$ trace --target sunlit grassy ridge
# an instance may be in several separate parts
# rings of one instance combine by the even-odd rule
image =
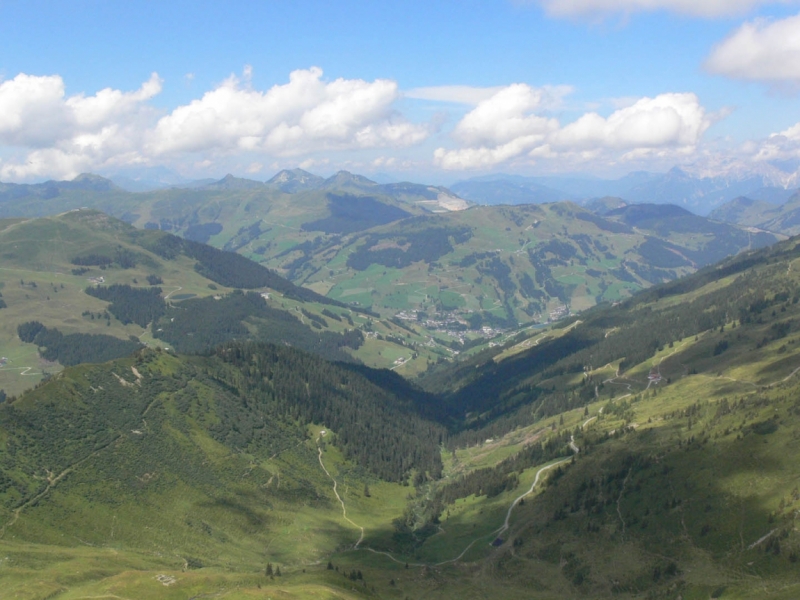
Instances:
[[[154,352],[104,365],[72,367],[4,409],[0,440],[5,477],[1,576],[18,597],[159,596],[217,594],[221,597],[555,598],[568,597],[795,597],[800,538],[794,528],[800,504],[800,406],[800,301],[796,263],[800,251],[794,241],[742,256],[678,282],[653,289],[622,304],[588,311],[577,321],[546,333],[532,331],[528,349],[516,338],[507,347],[480,354],[451,371],[432,373],[426,384],[442,393],[431,397],[374,374],[369,385],[351,367],[315,367],[327,377],[317,389],[312,369],[269,370],[270,361],[180,357]],[[314,392],[297,395],[298,411],[271,418],[253,409],[296,376]],[[389,483],[368,468],[371,460],[394,461],[403,446],[413,458],[401,482]],[[362,408],[336,426],[331,423],[345,406],[324,390],[348,395],[364,389]],[[414,465],[432,445],[441,454],[442,476]],[[329,417],[307,418],[303,403],[327,397]],[[369,419],[373,406],[401,411],[390,418]],[[420,417],[419,413],[439,415],[449,428]],[[266,576],[267,563],[281,567],[282,576]]]
[[[172,343],[152,327],[131,322],[125,323],[108,309],[110,303],[83,292],[101,278],[105,287],[118,284],[140,289],[150,288],[149,278],[162,290],[161,295],[179,311],[166,317],[171,318],[182,314],[180,310],[203,298],[222,297],[232,292],[237,285],[235,281],[225,284],[196,269],[198,259],[179,251],[166,255],[164,240],[180,240],[158,231],[142,231],[101,213],[83,210],[41,219],[12,219],[0,221],[0,293],[5,307],[0,309],[0,356],[8,359],[0,368],[0,388],[10,395],[17,395],[49,374],[57,373],[63,367],[58,362],[41,360],[35,345],[19,340],[17,328],[21,323],[36,320],[67,335],[76,333],[111,336],[125,341],[133,336],[146,345],[171,347]],[[398,369],[413,373],[424,369],[429,361],[449,353],[443,348],[426,345],[428,338],[410,329],[339,306],[325,304],[323,298],[299,296],[293,292],[294,287],[286,281],[277,291],[267,284],[255,289],[269,294],[268,306],[275,311],[283,311],[281,333],[293,343],[312,349],[314,338],[339,336],[347,332],[362,331],[366,342],[358,348],[345,347],[341,350],[370,365]],[[269,327],[276,327],[276,320],[255,315],[245,319],[245,326],[255,338],[269,338]],[[112,261],[121,255],[129,259],[124,268],[117,261],[101,266],[74,264],[83,257],[103,257]],[[220,332],[224,340],[232,337],[230,333]],[[316,318],[312,321],[302,310]]]
[[[278,181],[267,184],[228,177],[200,188],[128,193],[93,175],[76,182],[53,182],[49,190],[27,186],[30,194],[21,201],[1,203],[3,215],[42,215],[87,206],[104,211],[146,230],[159,229],[244,255],[325,296],[374,311],[386,319],[404,310],[414,350],[404,354],[400,348],[384,348],[395,357],[380,362],[413,376],[452,351],[461,351],[461,339],[479,343],[481,327],[509,329],[520,323],[546,322],[570,311],[583,311],[600,302],[623,300],[639,289],[689,273],[733,253],[771,243],[782,237],[709,220],[669,205],[633,205],[610,211],[602,217],[570,202],[513,206],[471,206],[442,188],[409,183],[380,185],[356,175],[340,173],[330,179],[312,178],[299,185]],[[434,331],[434,346],[425,346]],[[393,337],[406,335],[395,328]]]

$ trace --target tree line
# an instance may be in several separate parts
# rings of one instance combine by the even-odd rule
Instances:
[[[36,344],[43,358],[50,361],[56,361],[65,366],[69,366],[84,363],[99,363],[127,356],[142,346],[139,340],[132,336],[126,340],[103,334],[90,334],[78,333],[64,334],[55,328],[48,328],[38,321],[31,321],[20,324],[17,329],[18,335],[23,342]]]

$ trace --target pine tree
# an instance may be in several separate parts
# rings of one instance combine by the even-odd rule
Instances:
[[[273,567],[271,563],[268,563],[265,572],[266,576],[272,577],[273,575]]]
[[[365,483],[364,490],[364,496],[368,498],[371,497],[370,489],[369,488],[368,484]]]

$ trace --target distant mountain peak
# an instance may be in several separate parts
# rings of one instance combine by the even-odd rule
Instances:
[[[206,189],[219,189],[238,190],[255,189],[263,187],[265,184],[258,181],[236,177],[231,174],[228,174],[220,180],[203,186]]]
[[[606,216],[612,216],[625,215],[628,220],[645,219],[663,219],[688,216],[693,217],[697,217],[692,212],[680,206],[672,204],[643,203],[635,204],[629,204],[625,203],[617,208],[608,212]]]
[[[301,191],[311,190],[319,188],[324,183],[324,178],[299,168],[289,170],[285,169],[278,173],[266,182],[267,185],[280,190],[286,193],[293,193]]]
[[[692,178],[690,174],[680,166],[674,166],[667,172],[666,176],[671,179],[675,179],[688,180]]]
[[[118,186],[112,181],[99,175],[91,173],[81,173],[70,181],[70,187],[82,189],[89,189],[97,191],[108,191],[118,189]]]
[[[345,170],[341,170],[323,182],[327,186],[340,186],[344,185],[371,186],[375,186],[380,185],[375,182],[363,176],[351,173]]]
[[[290,169],[284,169],[267,181],[267,184],[282,184],[294,181],[302,183],[317,182],[323,181],[322,177],[313,174],[300,168]]]
[[[613,196],[605,196],[600,198],[594,199],[589,201],[585,204],[585,208],[590,211],[601,216],[608,214],[609,212],[627,207],[630,204],[621,198]]]
[[[91,181],[96,182],[102,181],[105,182],[110,182],[110,180],[99,175],[91,173],[81,173],[71,180],[73,182]]]

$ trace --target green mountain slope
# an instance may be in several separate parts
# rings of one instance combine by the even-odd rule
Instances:
[[[761,201],[752,200],[748,198],[737,198],[721,206],[709,215],[713,218],[744,226],[754,227],[760,229],[778,232],[788,235],[797,235],[800,231],[800,196],[796,192],[784,203],[778,205]]]
[[[796,261],[800,258],[800,247],[793,240],[731,260],[679,281],[654,288],[616,306],[590,311],[566,329],[538,335],[533,349],[487,352],[472,361],[429,377],[428,386],[449,393],[451,406],[464,410],[464,430],[449,439],[454,453],[444,472],[459,471],[461,478],[440,488],[445,512],[453,518],[477,504],[500,524],[509,504],[525,491],[527,468],[558,456],[577,458],[562,464],[540,493],[516,508],[509,528],[495,534],[497,549],[485,554],[484,572],[498,579],[531,585],[539,597],[619,595],[623,597],[793,597],[797,592],[795,572],[800,543],[794,527],[798,503],[797,439],[800,421],[796,406],[800,366]],[[529,443],[546,434],[561,436],[561,449],[543,453]]]
[[[675,205],[635,204],[621,207],[608,212],[605,216],[610,220],[626,224],[638,231],[660,239],[663,247],[671,250],[676,254],[685,254],[687,259],[699,267],[714,263],[736,254],[744,249],[760,248],[772,244],[777,238],[773,234],[743,230],[730,224],[701,217]]]
[[[36,186],[17,186],[0,199],[0,214],[35,214],[83,206],[98,207],[141,228],[168,231],[189,239],[240,253],[325,296],[403,320],[414,343],[431,341],[435,360],[466,349],[520,323],[543,322],[608,301],[618,301],[641,288],[680,276],[738,251],[774,242],[777,236],[713,222],[671,207],[622,207],[602,217],[571,204],[473,207],[444,188],[407,183],[381,185],[346,171],[324,179],[301,170],[283,171],[266,183],[231,177],[193,189],[171,189],[135,194],[122,191],[101,178],[87,176],[73,182],[50,182]],[[425,364],[406,365],[420,349],[412,353],[394,352],[393,360],[406,361],[399,367],[411,373]]]
[[[715,220],[747,226],[755,226],[760,223],[765,221],[773,213],[779,211],[779,207],[774,204],[761,200],[756,200],[745,197],[738,197],[724,204],[711,212],[709,216]]]
[[[422,382],[438,396],[418,390],[391,373],[330,364],[292,349],[233,343],[208,356],[180,357],[148,350],[113,363],[72,367],[0,410],[3,517],[3,572],[15,592],[38,598],[59,593],[66,597],[218,594],[222,597],[423,597],[552,598],[573,597],[794,598],[798,591],[796,573],[800,542],[796,529],[800,482],[798,461],[800,370],[800,244],[792,240],[746,253],[677,281],[653,287],[613,306],[601,306],[508,347],[490,349],[458,365],[432,370]],[[267,562],[282,569],[281,578],[264,574]]]
[[[615,365],[615,371],[625,372],[673,344],[737,321],[748,326],[748,338],[742,328],[736,332],[736,341],[752,342],[757,350],[769,342],[783,338],[791,331],[794,323],[785,313],[797,305],[792,263],[800,254],[793,239],[770,247],[742,254],[682,279],[646,290],[615,306],[599,307],[558,325],[552,331],[541,335],[535,346],[509,355],[501,349],[488,350],[469,360],[434,371],[428,378],[430,388],[436,390],[456,390],[457,404],[469,411],[491,406],[495,412],[505,398],[527,404],[554,382],[577,382],[581,385],[572,389],[571,401],[580,401],[574,393],[590,399],[594,393],[584,375],[603,365]],[[711,359],[716,363],[727,348],[721,348]],[[781,309],[783,314],[762,314],[768,310]],[[701,367],[702,361],[690,363],[695,370]],[[717,340],[730,340],[730,334]]]
[[[222,251],[160,231],[140,230],[96,211],[73,211],[52,218],[0,220],[0,363],[0,389],[14,396],[65,365],[80,362],[100,362],[131,353],[140,344],[168,346],[186,352],[200,352],[233,338],[287,343],[338,360],[360,360],[376,366],[391,366],[400,356],[412,363],[415,353],[424,366],[428,358],[441,355],[425,346],[414,351],[411,346],[427,340],[393,324],[376,320],[294,284],[240,255]],[[19,327],[25,323],[33,324],[24,336]],[[244,294],[233,292],[239,288],[254,291]]]
[[[546,322],[573,311],[583,311],[601,302],[614,302],[652,284],[673,279],[742,250],[776,242],[775,234],[752,234],[727,224],[713,222],[673,206],[637,205],[615,209],[604,218],[569,203],[504,207],[478,207],[454,213],[409,219],[298,250],[288,251],[265,263],[283,270],[291,279],[344,302],[356,302],[384,315],[405,311],[406,318],[430,319],[430,328],[453,332],[484,327],[513,327],[518,322]]]
[[[330,197],[351,196],[371,200],[362,208],[379,220],[388,218],[380,213],[390,206],[414,214],[463,209],[470,205],[444,188],[410,183],[381,185],[361,176],[342,171],[327,180],[298,169],[279,173],[266,183],[227,175],[222,180],[191,188],[174,188],[138,193],[126,192],[107,179],[91,174],[81,175],[71,181],[50,181],[40,184],[0,184],[0,217],[45,216],[85,207],[95,208],[138,226],[175,232],[191,238],[200,236],[204,242],[216,235],[215,245],[222,245],[261,219],[268,225],[272,220],[289,229],[302,229],[302,224],[329,217],[337,211]]]
[[[403,488],[396,483],[415,471],[437,477],[442,469],[438,447],[443,428],[416,415],[431,409],[424,394],[402,385],[393,393],[369,380],[392,380],[381,374],[369,375],[279,346],[227,345],[211,356],[186,359],[148,349],[113,363],[70,368],[10,405],[0,406],[0,545],[11,553],[16,569],[25,543],[49,544],[67,549],[76,545],[113,548],[127,560],[157,556],[164,569],[214,567],[263,572],[268,561],[298,569],[353,541],[353,528],[343,521],[323,460],[337,477],[355,488],[365,511],[374,506],[375,518],[390,520],[402,514],[402,505],[392,500]],[[70,587],[99,574],[83,573],[68,582],[51,581],[48,590]],[[324,422],[332,431],[311,424]]]

